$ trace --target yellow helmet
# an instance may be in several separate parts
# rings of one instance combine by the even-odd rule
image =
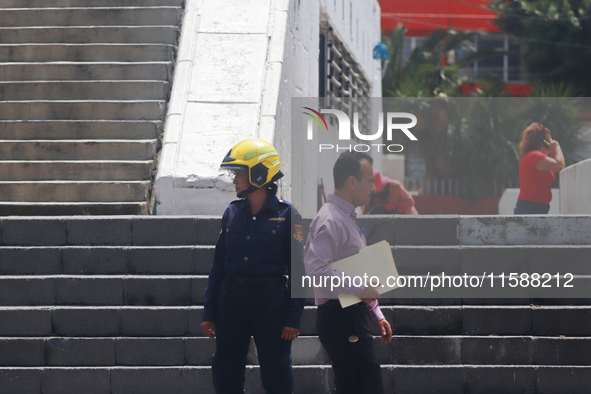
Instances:
[[[238,143],[230,150],[221,163],[220,170],[244,170],[248,171],[249,179],[249,183],[256,188],[260,188],[269,183],[280,179],[283,175],[280,170],[280,161],[279,156],[275,148],[269,143],[263,140],[257,139],[248,139]]]

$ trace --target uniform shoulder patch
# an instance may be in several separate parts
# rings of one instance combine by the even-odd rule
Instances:
[[[303,240],[302,226],[300,225],[294,225],[294,238],[300,242],[304,241]]]

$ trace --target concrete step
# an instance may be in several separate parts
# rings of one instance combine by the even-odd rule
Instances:
[[[185,337],[159,338],[114,337],[108,338],[55,337],[0,338],[0,366],[23,367],[58,366],[211,366],[211,356],[215,351],[215,341],[208,338]],[[393,336],[392,343],[385,345],[380,344],[381,337],[374,337],[374,350],[380,364],[413,365],[503,365],[526,366],[558,365],[569,366],[588,366],[590,361],[591,338],[499,337],[475,337]],[[330,365],[330,360],[317,337],[300,336],[292,345],[292,365]],[[259,359],[252,339],[246,365],[259,365]]]
[[[9,120],[121,120],[160,120],[165,117],[166,101],[150,100],[127,101],[104,100],[101,101],[0,101],[0,111],[4,119]]]
[[[0,161],[0,181],[24,181],[29,180],[33,181],[50,180],[128,180],[133,181],[150,179],[152,168],[153,170],[153,161]]]
[[[27,306],[7,306],[0,308],[0,336],[62,336],[101,337],[121,335],[143,337],[202,336],[199,324],[203,308],[199,306],[58,306],[49,304],[51,299],[57,299],[55,281],[48,280],[45,295],[29,295],[30,300],[34,298],[47,305]],[[522,306],[518,307],[482,306],[447,307],[427,306],[385,306],[381,308],[390,323],[395,335],[447,336],[451,335],[486,336],[544,336],[591,337],[591,306]],[[316,336],[316,307],[306,307],[302,317],[301,330],[303,336]],[[29,284],[19,278],[12,278],[13,281],[21,280],[20,285],[41,289],[40,279],[29,279]],[[100,297],[89,293],[79,297]],[[376,329],[372,328],[373,335],[379,334]],[[116,294],[100,296],[120,297]]]
[[[388,215],[367,215],[358,217],[358,223],[361,228],[365,228],[369,245],[386,239],[390,244],[401,245],[443,246],[460,245],[464,246],[473,245],[591,245],[591,215],[569,215],[491,216],[445,215]],[[303,219],[303,227],[306,232],[311,219]]]
[[[535,305],[519,306],[382,306],[382,311],[392,326],[395,335],[504,335],[521,336],[525,335],[542,336],[590,336],[589,321],[591,317],[591,306],[539,306]],[[316,335],[315,320],[315,308],[306,306],[302,320],[302,335]],[[374,335],[380,334],[372,328]]]
[[[54,62],[50,63],[0,63],[0,81],[12,82],[25,81],[86,81],[90,80],[97,81],[131,80],[168,81],[172,73],[172,62],[166,62],[83,62]]]
[[[215,248],[208,246],[67,246],[24,247],[0,246],[0,275],[125,275],[203,275],[197,269],[197,262],[206,259],[211,260]],[[133,243],[142,243],[141,237],[136,236]]]
[[[14,276],[0,277],[0,306],[30,306],[53,305],[94,306],[119,306],[123,305],[146,306],[188,306],[198,304],[199,293],[204,292],[203,281],[198,280],[195,276],[125,276],[117,275],[96,277],[80,276]]]
[[[390,364],[382,366],[382,377],[385,392],[400,394],[450,393],[454,394],[473,393],[585,393],[591,384],[591,367],[561,366],[538,367],[534,366],[410,366]],[[211,381],[211,367],[122,367],[84,367],[80,368],[60,367],[0,368],[0,383],[11,393],[69,393],[80,392],[82,386],[85,393],[104,393],[181,394],[215,394]],[[294,366],[294,394],[327,393],[333,389],[333,375],[330,366],[326,365]],[[258,366],[247,366],[245,374],[245,388],[247,393],[263,393]]]
[[[0,96],[5,101],[22,100],[167,100],[171,85],[166,81],[119,81],[90,81],[28,82],[0,82]]]
[[[157,140],[80,140],[74,141],[52,140],[36,140],[20,141],[0,140],[0,156],[5,160],[58,160],[62,161],[71,160],[152,160],[156,152]]]
[[[0,202],[7,202],[130,202],[139,202],[148,201],[152,184],[148,181],[125,181],[121,182],[113,181],[100,182],[92,181],[80,181],[76,182],[62,181],[51,181],[47,182],[0,182]]]
[[[207,279],[206,275],[186,275],[172,276],[149,274],[143,274],[139,278],[135,278],[133,283],[124,281],[133,289],[133,294],[129,296],[123,291],[123,305],[163,306],[168,305],[188,305],[189,299],[192,305],[203,305]],[[555,300],[549,299],[539,303],[537,299],[513,299],[498,301],[491,299],[489,303],[477,302],[473,299],[460,297],[454,299],[433,301],[429,299],[418,301],[412,298],[384,298],[380,299],[380,305],[385,308],[392,306],[403,306],[419,308],[433,306],[454,308],[452,307],[497,308],[503,314],[510,314],[516,311],[512,308],[524,308],[527,312],[532,304],[545,306],[554,305],[573,305],[572,300]],[[49,276],[36,276],[16,277],[12,276],[0,277],[0,281],[6,289],[10,289],[10,294],[6,296],[4,302],[0,296],[0,304],[8,306],[13,302],[17,305],[50,305],[54,296],[52,290],[49,299],[40,289],[34,297],[39,296],[41,301],[32,300],[29,292],[38,287],[43,290],[48,287],[55,288],[54,283],[61,278]],[[114,276],[104,278],[89,275],[83,278],[70,278],[80,283],[86,283],[88,288],[102,288],[95,293],[118,291],[111,289],[115,282],[119,283],[121,278]],[[116,301],[112,304],[102,298],[90,294],[88,300],[80,301],[77,294],[71,301],[64,299],[59,303],[63,305],[120,305],[122,301]],[[591,307],[591,300],[587,298],[576,299],[578,307]],[[119,261],[125,260],[125,256],[120,256]],[[313,305],[312,299],[308,300],[309,305]],[[445,311],[451,314],[453,311]],[[140,189],[137,194],[141,193]],[[193,261],[192,257],[189,262]]]
[[[142,226],[151,226],[156,233],[159,228],[166,227],[168,232],[175,234],[167,238],[158,239],[158,237],[148,238],[138,235],[134,240],[133,245],[154,245],[147,249],[142,258],[151,261],[142,272],[148,274],[158,274],[167,273],[174,268],[168,267],[168,262],[184,260],[188,257],[184,254],[176,255],[182,249],[183,253],[191,251],[180,245],[193,245],[197,243],[197,233],[201,228],[197,229],[194,218],[183,219],[179,218],[154,217],[142,222]],[[214,245],[196,246],[194,261],[187,270],[173,272],[200,275],[207,275],[210,269],[213,256]],[[584,252],[591,253],[591,247],[564,246],[557,247],[557,251],[553,252],[554,248],[548,247],[529,248],[525,249],[542,262],[546,255],[549,262],[554,258],[553,254],[560,254],[568,259],[576,259],[576,254]],[[396,256],[402,248],[409,255],[411,250],[420,253],[421,247],[415,246],[413,247],[393,247],[397,264],[401,265],[405,262],[404,257]],[[203,226],[203,235],[209,234],[210,241],[214,241],[217,235],[215,228],[219,222],[215,219],[209,229]],[[497,247],[489,247],[483,246],[469,249],[479,249],[481,258],[488,255]],[[89,274],[99,274],[104,273],[99,266],[97,271],[85,271]],[[150,252],[158,255],[158,259],[148,259]],[[127,248],[118,252],[126,259]],[[179,238],[182,228],[191,228],[191,231],[182,231],[183,237]],[[134,224],[134,230],[138,230],[139,224]],[[146,231],[144,235],[148,236],[150,232]],[[495,302],[504,302],[497,298]],[[395,301],[395,297],[388,300]],[[531,303],[528,297],[527,304]],[[413,260],[405,260],[410,262]]]
[[[155,139],[162,131],[162,120],[90,120],[86,121],[68,120],[0,120],[0,137],[4,140],[85,140],[90,139],[94,140],[103,139]]]
[[[125,43],[130,44],[134,43],[145,44],[167,44],[176,45],[178,30],[178,26],[97,26],[95,27],[38,27],[0,28],[0,43],[5,44],[26,43],[24,44],[41,43],[76,43],[80,44],[85,43]]]
[[[100,44],[63,44],[59,43],[41,44],[23,44],[8,44],[0,45],[0,62],[45,62],[49,61],[58,62],[125,62],[173,61],[175,54],[175,46],[168,44],[128,44],[122,43]]]
[[[170,216],[156,216],[142,217],[133,216],[95,217],[63,217],[10,217],[1,219],[2,233],[2,246],[64,246],[68,245],[89,247],[100,246],[146,246],[153,245],[157,247],[184,245],[212,245],[219,234],[220,218],[211,216],[178,217]],[[155,264],[162,254],[156,253],[150,258],[146,257],[150,252],[144,254],[147,266],[138,265],[137,269],[146,272],[151,264]],[[88,257],[93,254],[91,249],[84,259],[89,261],[95,259]],[[104,255],[97,251],[96,258],[102,258],[109,255]],[[196,258],[205,256],[198,251]],[[110,260],[112,256],[105,259]]]
[[[79,26],[137,26],[146,25],[150,26],[161,25],[179,25],[182,7],[159,6],[155,7],[140,6],[142,7],[90,7],[60,8],[45,8],[3,9],[0,13],[0,27],[6,27]]]
[[[147,202],[120,202],[110,203],[106,202],[94,203],[89,203],[85,202],[81,203],[72,202],[64,203],[28,203],[18,202],[10,203],[0,202],[0,216],[62,216],[85,215],[148,215],[149,213]]]
[[[45,7],[49,8],[58,7],[110,7],[133,6],[137,6],[138,2],[137,0],[3,0],[0,9],[7,8],[41,8]],[[179,7],[183,5],[183,0],[142,0],[142,6],[175,6]]]

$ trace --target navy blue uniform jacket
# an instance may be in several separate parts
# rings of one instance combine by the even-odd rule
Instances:
[[[301,216],[291,204],[282,200],[278,200],[276,196],[270,195],[261,209],[256,215],[252,215],[248,201],[244,199],[232,202],[225,211],[222,220],[222,228],[216,244],[214,259],[211,267],[205,295],[205,304],[202,321],[216,322],[217,314],[217,303],[222,283],[228,276],[244,277],[279,276],[289,274],[291,280],[291,262],[298,271],[295,275],[303,273],[303,246],[301,228]],[[290,298],[287,301],[284,327],[300,328],[300,320],[304,306],[304,299]],[[288,287],[291,291],[291,285],[289,280]],[[294,259],[292,263],[292,249]]]

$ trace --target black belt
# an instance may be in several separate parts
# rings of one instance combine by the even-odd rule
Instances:
[[[338,300],[331,299],[326,302],[318,306],[318,308],[324,309],[327,308],[333,308],[337,307],[340,309],[342,309],[339,300]]]
[[[270,276],[248,277],[244,277],[230,276],[229,279],[230,283],[240,286],[251,286],[272,285],[276,285],[280,284],[284,285],[286,282],[286,278],[283,276]]]

